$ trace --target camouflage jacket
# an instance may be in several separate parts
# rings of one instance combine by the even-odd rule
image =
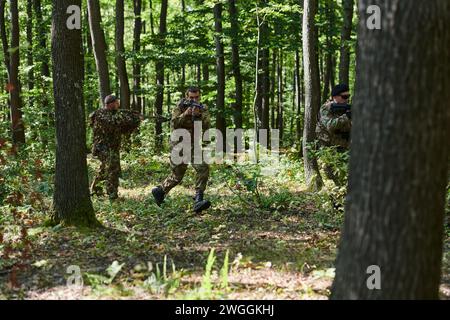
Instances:
[[[350,144],[350,133],[352,124],[350,120],[345,113],[341,115],[332,113],[330,109],[332,101],[328,101],[320,108],[319,117],[316,129],[317,138],[322,145],[331,146],[339,146],[348,149]]]
[[[92,151],[94,156],[99,156],[103,153],[107,152],[111,150],[116,151],[120,151],[121,135],[124,134],[130,133],[138,127],[140,123],[140,117],[138,113],[130,110],[111,110],[104,108],[94,111],[90,116],[90,124],[93,129],[93,142]]]
[[[181,99],[172,113],[172,120],[171,118],[172,130],[181,128],[186,129],[192,133],[194,128],[194,124],[192,116],[184,116],[183,114],[187,108],[183,106],[183,101],[186,99]],[[204,108],[201,112],[202,130],[205,131],[210,128],[210,117],[208,109],[205,105]]]

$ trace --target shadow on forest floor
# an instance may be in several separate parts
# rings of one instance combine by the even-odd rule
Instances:
[[[192,191],[185,186],[192,186],[193,176],[191,171],[186,178],[183,184],[172,191],[162,208],[155,206],[150,192],[154,178],[147,184],[142,180],[127,181],[120,190],[121,199],[113,203],[103,199],[94,199],[95,212],[105,228],[83,232],[72,228],[41,228],[43,217],[36,217],[29,233],[32,240],[30,257],[22,263],[24,268],[17,270],[5,269],[0,272],[0,298],[51,299],[84,299],[88,298],[115,299],[218,298],[241,299],[327,299],[334,272],[333,267],[339,235],[340,217],[324,212],[308,194],[296,189],[290,189],[289,203],[282,203],[279,210],[264,210],[248,207],[222,183],[215,181],[214,186],[209,188],[208,195],[213,204],[211,209],[201,214],[192,213]],[[202,278],[211,248],[215,249],[215,264],[211,275],[214,285],[209,292],[202,291]],[[228,285],[221,289],[218,284],[222,280],[218,271],[223,265],[227,249],[229,253]],[[70,267],[80,270],[84,283],[83,289],[66,285],[74,275]],[[121,268],[116,263],[116,276],[108,276],[107,270],[116,260]],[[165,258],[167,262],[167,276],[162,275]]]

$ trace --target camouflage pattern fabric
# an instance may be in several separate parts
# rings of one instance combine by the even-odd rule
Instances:
[[[121,174],[120,159],[120,153],[116,150],[110,150],[107,152],[102,153],[99,157],[101,164],[98,172],[94,179],[92,185],[91,190],[98,195],[103,194],[103,187],[106,186],[106,190],[108,195],[112,200],[118,197],[119,178]]]
[[[321,145],[326,146],[336,146],[348,149],[350,144],[351,119],[348,118],[347,115],[343,114],[342,115],[333,113],[330,110],[331,104],[334,102],[329,101],[320,108],[319,120],[317,125],[316,130],[317,137]]]
[[[97,194],[101,193],[103,188],[98,184],[106,181],[106,189],[110,198],[117,198],[120,173],[121,173],[120,162],[120,156],[121,136],[132,132],[140,125],[140,117],[138,113],[128,110],[111,110],[103,108],[93,112],[90,116],[90,123],[93,128],[93,141],[92,152],[101,162],[100,169],[95,177],[91,187],[91,191]]]
[[[191,116],[184,116],[183,114],[187,108],[183,106],[183,98],[177,105],[177,107],[173,110],[171,123],[172,125],[172,129],[187,129],[191,134],[191,138],[193,141],[193,132],[194,124]],[[188,164],[175,164],[170,160],[171,173],[164,181],[161,185],[165,194],[166,194],[181,182],[184,176],[188,166]],[[202,164],[193,164],[194,146],[194,141],[191,142],[191,164],[196,172],[196,178],[195,187],[196,191],[205,191],[209,177],[209,165],[203,162]],[[210,117],[206,106],[205,108],[201,113],[202,129],[205,131],[210,128]],[[174,147],[178,143],[171,143],[171,153]]]

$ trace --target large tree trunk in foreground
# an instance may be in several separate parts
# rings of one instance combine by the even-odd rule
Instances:
[[[67,15],[66,10],[68,6],[73,5],[81,6],[81,0],[53,0],[52,29],[53,88],[55,103],[56,127],[56,138],[57,144],[56,157],[55,187],[52,218],[54,223],[66,225],[87,226],[94,226],[98,224],[95,217],[89,193],[88,178],[86,158],[86,143],[85,122],[83,98],[83,85],[84,71],[81,29],[69,30],[66,26]]]
[[[333,285],[332,298],[339,299],[437,299],[440,280],[443,238],[443,223],[449,156],[450,126],[450,110],[447,105],[450,100],[450,7],[448,0],[423,1],[419,0],[393,0],[389,1],[373,0],[362,0],[359,5],[360,15],[357,80],[350,165],[349,192],[347,201],[345,222],[336,267],[336,277]],[[382,30],[369,30],[366,25],[368,6],[376,4],[382,9]],[[380,290],[370,290],[367,285],[376,285],[376,272],[367,269],[373,265],[380,267]],[[427,21],[423,25],[416,21]]]
[[[303,49],[304,71],[305,95],[305,111],[304,120],[303,143],[303,153],[305,173],[306,183],[310,190],[317,190],[321,188],[323,184],[318,167],[317,159],[308,152],[309,144],[314,142],[316,137],[315,130],[317,122],[317,116],[320,106],[320,92],[319,73],[317,49],[317,31],[314,25],[314,19],[317,9],[317,0],[304,0],[303,27]]]

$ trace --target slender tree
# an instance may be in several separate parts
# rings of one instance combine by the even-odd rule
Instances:
[[[341,36],[340,60],[339,65],[339,82],[342,83],[349,84],[349,76],[350,54],[350,47],[349,41],[351,40],[352,24],[353,16],[354,0],[342,0],[343,8],[343,12],[344,22],[342,27]]]
[[[35,80],[34,77],[34,73],[33,66],[34,68],[33,49],[33,0],[27,0],[27,9],[26,7],[27,15],[26,33],[27,43],[27,65],[29,69],[27,76],[28,76],[27,82],[28,84],[28,90],[31,91],[34,89],[34,84]],[[32,98],[30,98],[29,103],[30,107],[32,104]]]
[[[295,56],[295,86],[296,108],[296,141],[300,141],[302,134],[302,116],[301,109],[303,98],[303,90],[302,86],[303,82],[302,75],[300,54],[298,49],[296,49]]]
[[[181,73],[181,87],[183,88],[185,87],[186,79],[186,64],[183,60],[182,64]],[[181,9],[183,21],[185,21],[186,5],[185,0],[181,0]],[[182,39],[185,39],[185,26],[184,22],[181,26],[181,33]]]
[[[19,79],[20,52],[19,45],[19,38],[20,34],[19,25],[19,21],[18,0],[11,0],[10,3],[11,29],[10,64],[9,73],[9,80],[8,89],[10,93],[10,108],[11,114],[12,136],[13,144],[18,145],[25,143],[25,130],[22,115],[21,104],[22,104],[20,95],[21,87]]]
[[[236,89],[235,98],[234,123],[236,128],[242,128],[243,118],[243,86],[240,65],[241,63],[240,58],[239,45],[239,41],[238,37],[240,30],[238,19],[238,11],[236,5],[236,0],[229,0],[229,13],[231,24],[231,35],[232,57],[231,61],[232,65],[235,84]]]
[[[124,40],[124,0],[116,0],[116,26],[115,35],[116,57],[116,66],[118,71],[120,86],[120,92],[121,104],[124,109],[130,109],[130,90],[127,71],[126,66]]]
[[[165,80],[164,77],[165,67],[164,58],[162,57],[156,61],[156,72],[157,92],[155,102],[156,126],[155,125],[156,143],[156,149],[159,153],[162,149],[163,140],[162,135],[163,108],[164,98],[164,84]],[[167,27],[167,18],[168,0],[162,0],[161,3],[160,22],[159,26],[158,43],[160,50],[164,50],[165,43],[166,39]]]
[[[217,95],[216,106],[217,110],[216,121],[216,129],[222,132],[224,139],[225,139],[226,128],[225,109],[225,69],[224,52],[224,48],[222,38],[222,3],[216,3],[214,7],[215,33],[216,57],[217,88]],[[225,149],[225,142],[223,145]]]
[[[36,28],[36,33],[37,41],[39,44],[39,50],[36,50],[40,53],[37,56],[41,64],[41,74],[42,78],[50,77],[50,69],[48,64],[49,58],[47,50],[47,40],[48,28],[44,24],[43,17],[41,0],[34,0],[33,3],[36,20],[35,24]]]
[[[279,137],[281,142],[283,141],[283,134],[284,128],[283,115],[284,95],[283,72],[283,54],[282,50],[279,50],[278,58],[277,71],[277,81],[278,85],[277,96],[277,127],[280,131]]]
[[[0,35],[2,43],[3,55],[5,68],[7,72],[7,73],[9,77],[10,59],[10,54],[9,50],[8,37],[6,29],[5,16],[5,12],[6,0],[0,0]]]
[[[109,69],[107,59],[107,47],[104,32],[101,26],[102,22],[100,6],[99,0],[87,0],[88,8],[90,30],[92,45],[94,53],[96,63],[97,71],[99,75],[99,80],[100,98],[103,105],[104,101],[104,98],[111,93],[110,81],[109,76]]]
[[[155,34],[154,29],[154,25],[153,8],[153,1],[151,0],[149,0],[150,19],[150,27],[151,35],[154,36]]]
[[[133,0],[134,16],[133,47],[134,54],[138,57],[141,50],[142,18],[141,20],[142,4],[142,0]],[[141,84],[142,74],[141,62],[139,58],[135,58],[133,65],[133,77],[134,81],[133,90],[133,109],[140,112],[142,111],[142,99]]]
[[[6,77],[5,78],[5,85],[6,93],[9,93],[7,85],[9,81],[10,56],[9,49],[8,38],[6,29],[5,16],[5,12],[6,0],[0,0],[0,36],[2,45],[3,61],[6,73],[1,75]],[[8,98],[7,105],[7,110],[10,110],[10,102]]]
[[[268,22],[266,18],[262,17],[259,27],[260,31],[259,43],[260,63],[260,68],[258,73],[260,76],[260,95],[261,100],[260,111],[259,110],[261,124],[260,128],[265,129],[269,129],[270,123],[270,62],[269,64],[270,57],[269,40],[270,32]],[[262,9],[268,6],[268,0],[259,0]]]
[[[448,0],[439,0],[428,2],[417,0],[404,1],[360,0],[359,5],[360,22],[358,32],[357,74],[348,194],[345,221],[336,266],[336,275],[332,290],[332,299],[438,299],[441,270],[445,198],[448,175],[450,150],[447,146],[450,139],[450,110],[445,102],[450,100],[450,32],[450,8]],[[367,7],[376,4],[381,10],[381,30],[368,29]],[[416,21],[427,21],[426,28]]]
[[[321,188],[323,184],[318,167],[317,160],[308,150],[314,142],[316,137],[315,132],[317,120],[317,116],[320,105],[320,93],[319,74],[317,50],[317,31],[314,24],[314,20],[317,8],[317,0],[304,0],[303,27],[303,51],[304,71],[305,93],[305,109],[303,139],[303,153],[306,183],[311,190],[317,190]]]
[[[77,5],[81,8],[81,0],[53,0],[52,28],[53,91],[55,103],[56,127],[56,139],[57,143],[56,152],[55,185],[52,220],[55,224],[70,225],[89,227],[98,225],[89,195],[87,164],[86,159],[86,132],[83,98],[83,88],[84,68],[81,30],[76,29],[70,30],[66,23],[68,17],[66,10],[71,5]]]

